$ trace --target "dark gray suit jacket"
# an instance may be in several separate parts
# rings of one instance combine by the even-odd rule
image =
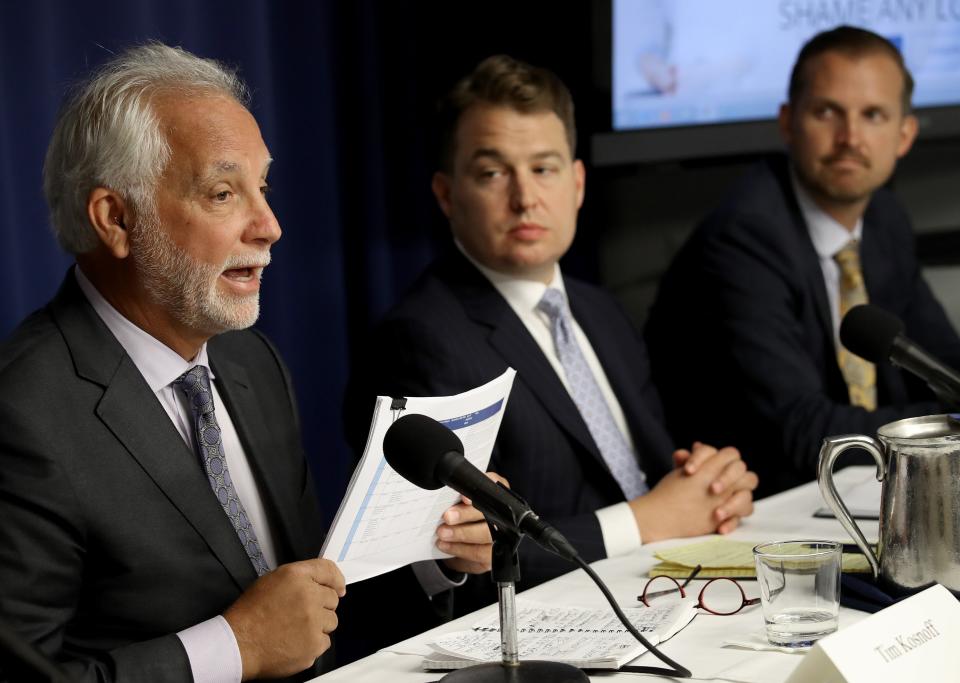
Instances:
[[[137,369],[82,295],[71,271],[53,302],[27,319],[0,349],[0,612],[16,630],[83,680],[190,681],[191,675],[185,652],[175,632],[221,613],[257,578],[230,522],[218,504],[199,465]],[[257,332],[245,331],[216,336],[207,347],[220,393],[229,410],[261,490],[280,563],[317,556],[324,531],[303,451],[292,384],[273,346]]]
[[[514,490],[530,503],[534,511],[561,531],[589,562],[606,556],[595,510],[625,500],[567,390],[530,333],[489,281],[459,253],[452,253],[436,261],[371,335],[372,349],[358,358],[348,393],[346,416],[349,439],[360,452],[374,396],[449,395],[471,389],[500,375],[508,367],[516,368],[517,374],[489,468],[506,476]],[[661,425],[660,402],[650,381],[646,352],[642,341],[609,293],[571,278],[564,278],[572,312],[592,344],[623,409],[643,467],[652,485],[671,468],[672,443]],[[524,540],[520,552],[523,589],[573,569],[571,565]]]
[[[823,437],[847,433],[873,434],[879,426],[901,418],[943,411],[927,388],[887,363],[877,366],[878,409],[872,412],[850,405],[847,388],[837,362],[832,321],[820,263],[790,183],[786,158],[781,156],[757,166],[733,188],[727,200],[699,226],[663,278],[646,330],[655,379],[663,397],[669,427],[679,441],[693,436],[718,445],[736,445],[760,478],[761,492],[767,494],[813,479],[820,445]],[[922,276],[915,256],[913,228],[901,205],[887,189],[876,191],[864,214],[861,260],[870,301],[904,320],[906,334],[953,367],[960,367],[960,341]]]

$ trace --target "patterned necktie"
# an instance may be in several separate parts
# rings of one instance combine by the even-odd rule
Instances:
[[[851,404],[872,411],[876,409],[876,370],[875,365],[850,352],[840,344],[838,348],[838,362],[847,385]],[[867,303],[867,294],[860,264],[859,246],[856,240],[852,240],[833,256],[840,269],[839,290],[839,309],[841,320],[852,307]]]
[[[269,571],[254,531],[241,502],[236,493],[228,470],[222,443],[221,431],[214,412],[214,403],[207,368],[197,364],[173,383],[184,392],[193,412],[196,443],[198,453],[212,488],[220,504],[230,520],[258,575],[262,575]]]
[[[645,475],[640,468],[635,455],[615,421],[609,406],[574,336],[572,322],[567,309],[563,292],[549,287],[536,307],[548,316],[555,348],[568,381],[571,395],[603,458],[627,499],[631,500],[649,490]]]

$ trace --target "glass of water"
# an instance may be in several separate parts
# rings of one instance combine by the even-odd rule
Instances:
[[[764,543],[753,548],[767,637],[771,644],[790,647],[807,647],[818,639],[836,631],[838,626],[842,545],[836,542],[799,540]]]

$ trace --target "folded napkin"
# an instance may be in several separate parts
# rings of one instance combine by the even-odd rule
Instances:
[[[781,652],[791,654],[803,654],[810,650],[810,647],[789,647],[774,645],[768,641],[765,630],[764,629],[746,634],[740,634],[726,639],[723,643],[723,647],[732,647],[757,651],[770,651]]]

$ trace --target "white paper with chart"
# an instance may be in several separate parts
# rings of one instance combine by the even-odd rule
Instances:
[[[453,430],[462,442],[467,460],[480,469],[486,471],[516,372],[510,368],[501,376],[482,386],[459,395],[448,397],[410,397],[400,400],[378,396],[363,456],[352,477],[346,493],[324,543],[320,557],[336,561],[348,584],[378,575],[417,561],[450,557],[435,547],[436,531],[444,511],[459,500],[459,494],[448,487],[430,491],[420,488],[404,479],[387,464],[383,454],[383,438],[393,422],[404,414],[423,414],[436,420]]]

